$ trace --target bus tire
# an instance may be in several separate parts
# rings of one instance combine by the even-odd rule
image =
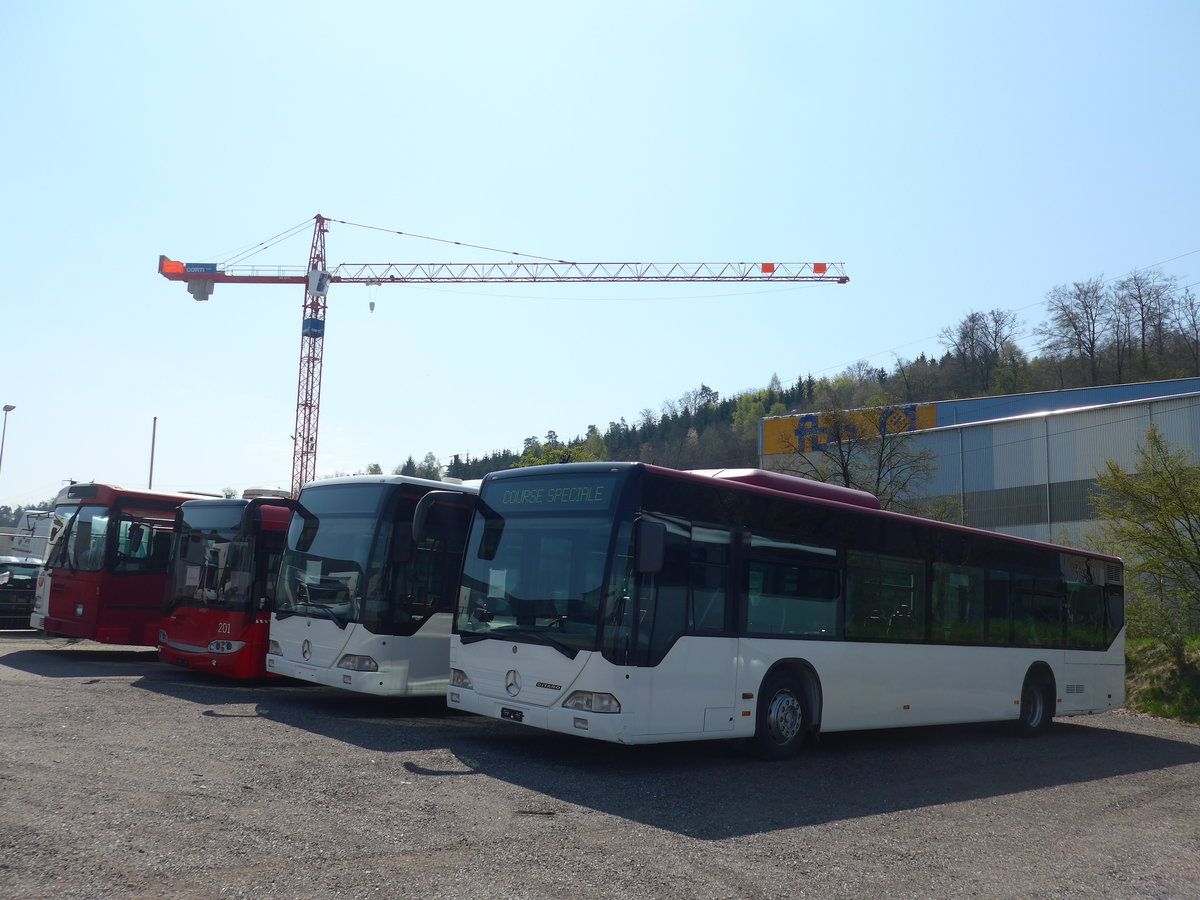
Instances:
[[[812,724],[808,694],[801,679],[785,670],[768,675],[762,684],[759,695],[755,735],[750,739],[752,752],[759,758],[767,760],[780,760],[794,755],[803,744]]]
[[[1035,737],[1044,733],[1049,728],[1053,718],[1055,700],[1053,686],[1044,673],[1030,671],[1026,676],[1022,687],[1020,703],[1020,712],[1017,724],[1017,732],[1021,737]]]

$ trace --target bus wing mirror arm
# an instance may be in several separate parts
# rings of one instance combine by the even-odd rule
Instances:
[[[649,522],[642,519],[638,524],[638,532],[636,558],[636,568],[639,573],[648,574],[656,573],[661,571],[664,563],[666,536],[666,526],[660,522]]]
[[[297,500],[284,498],[254,498],[248,502],[239,527],[240,533],[245,537],[260,519],[259,508],[267,505],[287,508],[304,520],[304,526],[298,539],[296,549],[301,552],[306,552],[311,546],[319,525],[319,519]]]
[[[452,501],[459,506],[465,506],[470,510],[478,509],[478,497],[472,494],[455,491],[433,490],[421,497],[416,506],[413,515],[411,534],[411,540],[413,544],[419,544],[430,536],[429,517],[433,508],[440,503]]]

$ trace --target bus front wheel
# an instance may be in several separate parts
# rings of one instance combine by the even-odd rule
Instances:
[[[787,758],[799,750],[811,725],[811,717],[807,692],[798,678],[785,672],[770,675],[764,682],[759,695],[756,728],[751,744],[754,754],[762,759],[775,760]]]
[[[1054,690],[1045,675],[1031,671],[1026,677],[1021,691],[1020,712],[1017,724],[1018,734],[1025,737],[1034,737],[1042,734],[1051,726],[1054,710]]]

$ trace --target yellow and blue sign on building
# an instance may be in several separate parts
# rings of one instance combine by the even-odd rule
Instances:
[[[937,404],[910,404],[833,413],[812,413],[795,416],[770,417],[762,420],[761,456],[817,451],[828,443],[855,437],[861,429],[868,436],[909,432],[937,427]]]

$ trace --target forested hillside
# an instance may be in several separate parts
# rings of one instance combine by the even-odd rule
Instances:
[[[395,471],[433,475],[444,465],[446,474],[466,479],[481,477],[490,471],[539,462],[599,460],[640,460],[678,468],[752,467],[757,461],[757,423],[762,416],[1062,389],[1200,375],[1200,304],[1189,286],[1155,268],[1106,281],[1100,277],[1053,287],[1045,297],[1048,319],[1030,326],[1015,312],[999,309],[972,312],[938,332],[943,353],[937,357],[898,358],[890,370],[861,361],[832,377],[815,378],[803,371],[803,358],[797,358],[789,382],[774,376],[766,387],[723,398],[704,383],[658,409],[643,408],[632,422],[622,419],[564,440],[552,429],[543,436],[529,436],[520,450],[499,450],[482,457],[463,456],[439,461],[431,452],[420,465],[411,458]]]

